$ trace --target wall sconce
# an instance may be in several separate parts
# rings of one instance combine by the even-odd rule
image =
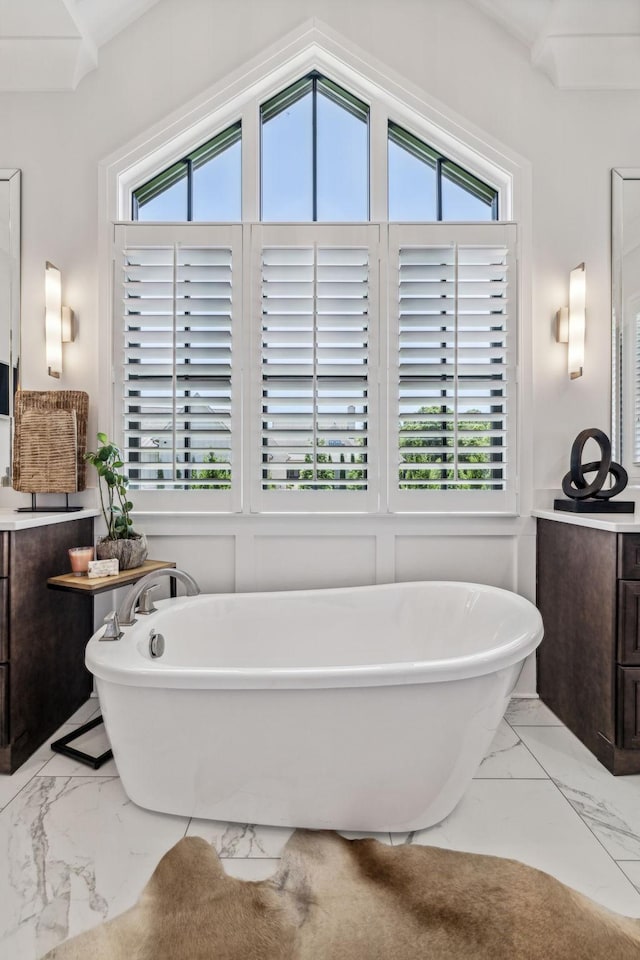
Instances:
[[[575,379],[583,375],[586,323],[586,275],[585,266],[583,262],[570,272],[569,299],[569,306],[560,308],[556,315],[556,342],[568,343],[568,371],[571,379]]]
[[[62,371],[62,342],[72,342],[75,338],[73,311],[68,307],[62,305],[61,288],[61,275],[59,269],[47,260],[45,272],[45,319],[46,359],[49,376],[59,379]]]

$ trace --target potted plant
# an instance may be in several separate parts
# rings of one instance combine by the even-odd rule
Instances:
[[[98,446],[95,452],[91,451],[84,454],[85,459],[95,467],[98,472],[101,507],[107,530],[107,534],[97,541],[96,554],[98,559],[118,558],[120,570],[140,566],[147,557],[147,542],[144,536],[134,530],[131,515],[134,506],[128,497],[128,478],[121,472],[124,465],[119,448],[103,433],[97,433]]]

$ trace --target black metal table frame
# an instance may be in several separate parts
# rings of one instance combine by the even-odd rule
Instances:
[[[71,746],[72,742],[104,722],[101,714],[81,725],[76,729],[51,743],[52,750],[93,768],[97,769],[114,756],[111,748],[96,756],[90,754]],[[97,593],[115,589],[126,584],[107,584],[93,591],[86,591],[86,595],[91,599],[93,608],[93,601]],[[170,595],[173,599],[177,594],[177,582],[175,578],[170,578]],[[130,586],[146,575],[145,571],[137,578],[130,581],[125,585]],[[73,585],[62,589],[73,590]],[[175,563],[168,565],[175,567]],[[48,583],[50,587],[55,585]]]

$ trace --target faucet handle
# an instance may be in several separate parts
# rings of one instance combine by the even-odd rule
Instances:
[[[156,583],[150,585],[141,593],[138,604],[137,613],[141,615],[147,615],[156,612],[157,608],[155,606],[151,595],[152,591],[158,588],[160,584]]]
[[[102,640],[118,640],[123,636],[118,619],[117,612],[114,610],[105,616],[104,621],[106,628],[100,638]]]

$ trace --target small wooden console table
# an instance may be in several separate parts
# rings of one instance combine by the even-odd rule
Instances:
[[[93,598],[97,595],[123,586],[132,585],[146,575],[162,569],[176,567],[176,562],[147,560],[141,566],[121,571],[116,575],[106,577],[90,578],[69,573],[52,577],[47,580],[47,586],[52,589],[72,592],[84,595],[91,599],[93,612]],[[71,745],[73,741],[87,734],[103,722],[102,717],[98,716],[51,744],[51,749],[97,769],[112,756],[112,750],[108,749],[99,754],[91,754]],[[170,582],[170,596],[176,597],[176,580],[172,578]]]

